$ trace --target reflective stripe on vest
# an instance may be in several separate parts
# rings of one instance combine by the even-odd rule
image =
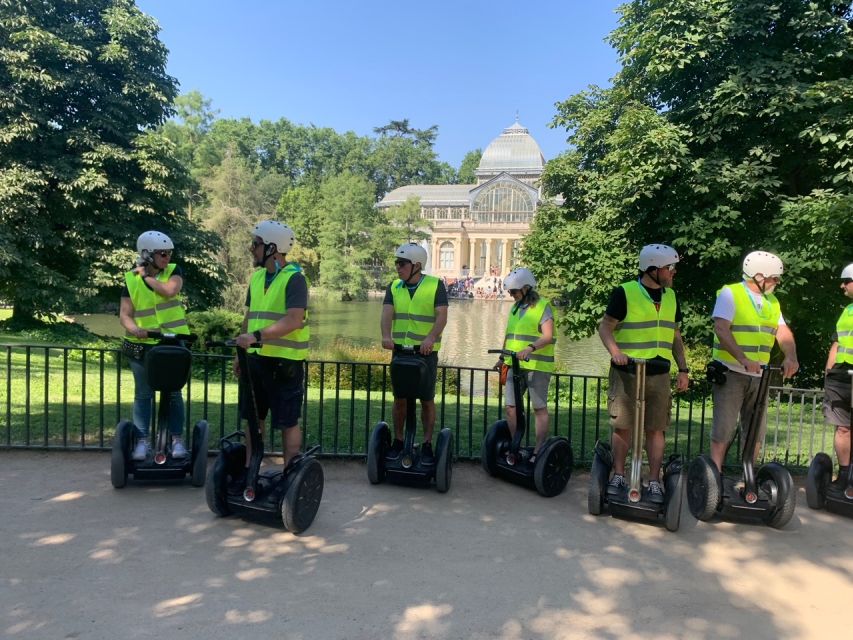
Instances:
[[[395,344],[404,346],[413,345],[419,345],[427,337],[434,327],[436,318],[435,307],[435,298],[439,281],[437,277],[429,275],[424,275],[412,296],[404,282],[398,278],[392,283],[391,288],[394,311],[392,326],[392,339]],[[440,334],[432,347],[435,352],[439,351],[441,343]]]
[[[516,352],[520,352],[542,337],[542,333],[539,327],[546,310],[550,307],[550,301],[541,298],[536,304],[528,307],[522,317],[516,306],[512,307],[517,313],[511,313],[508,320],[504,344],[504,348]],[[528,361],[518,361],[521,369],[551,372],[555,371],[554,340],[549,344],[539,348],[530,355]],[[504,359],[507,364],[511,364],[511,358],[506,355]]]
[[[130,271],[125,274],[125,280],[134,310],[134,321],[141,329],[185,335],[190,333],[180,296],[167,298],[151,290],[145,283],[142,277],[134,271]],[[157,281],[166,284],[177,266],[173,263],[169,263],[165,269],[156,276]],[[124,338],[131,342],[149,344],[157,344],[157,340],[148,338],[140,339],[128,334]]]
[[[836,330],[838,341],[838,345],[836,353],[836,363],[842,363],[853,364],[853,304],[849,304],[842,313],[836,325]]]
[[[286,316],[286,288],[290,278],[301,271],[300,266],[290,262],[274,278],[269,287],[265,290],[266,269],[259,269],[254,272],[250,281],[250,304],[248,315],[247,333],[253,333],[271,325]],[[264,339],[261,348],[249,349],[249,352],[265,356],[296,360],[305,360],[308,354],[310,335],[308,324],[308,312],[306,308],[303,326],[275,339]]]
[[[677,305],[675,292],[671,289],[663,289],[661,297],[660,310],[657,309],[649,294],[639,281],[632,281],[619,285],[625,290],[627,309],[626,316],[619,324],[614,332],[614,338],[620,350],[629,357],[647,359],[658,357],[671,361],[676,325],[675,318]]]
[[[769,363],[770,353],[774,343],[781,312],[780,304],[773,294],[765,294],[760,315],[745,284],[741,282],[725,286],[718,291],[718,297],[724,289],[732,290],[735,312],[731,327],[731,333],[736,343],[749,359],[765,364]],[[721,362],[731,364],[739,364],[734,356],[724,349],[715,337],[712,357]]]

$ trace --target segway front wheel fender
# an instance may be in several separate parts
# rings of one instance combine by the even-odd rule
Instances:
[[[510,432],[508,424],[506,420],[497,420],[488,430],[482,444],[481,453],[481,462],[484,469],[489,475],[494,476],[497,474],[497,461],[502,445],[510,441]]]
[[[228,466],[227,452],[223,450],[217,456],[212,467],[209,471],[205,486],[205,491],[206,501],[209,508],[214,514],[220,517],[230,515],[231,511],[227,501]]]
[[[665,476],[666,503],[664,509],[664,523],[667,530],[671,532],[676,532],[680,526],[680,518],[684,496],[685,484],[684,474],[681,468],[681,464],[671,466],[675,467]]]
[[[128,462],[130,458],[130,453],[132,441],[132,433],[135,428],[131,422],[124,420],[117,425],[112,445],[111,458],[111,482],[114,488],[122,488],[126,486],[128,473]]]
[[[604,499],[607,481],[610,473],[611,466],[607,461],[612,459],[612,456],[602,456],[599,450],[599,444],[597,443],[594,454],[591,469],[590,485],[588,491],[588,512],[592,515],[601,515],[604,507]],[[607,448],[609,453],[609,446],[604,443]]]
[[[297,469],[290,471],[293,475],[280,506],[282,521],[285,528],[292,533],[298,534],[304,531],[313,523],[321,502],[324,486],[324,474],[322,466],[318,460],[309,457],[302,462]]]
[[[832,461],[828,455],[823,452],[816,454],[809,468],[806,483],[806,491],[807,505],[812,509],[821,509],[825,506],[826,492],[827,488],[831,479],[832,469]]]
[[[201,420],[195,426],[193,430],[191,483],[193,486],[200,487],[205,485],[207,470],[208,446],[208,435],[209,429],[207,421]]]
[[[444,493],[448,491],[450,487],[452,474],[452,462],[453,442],[452,433],[449,428],[444,428],[439,433],[437,441],[437,449],[438,455],[436,467],[436,487],[439,492]]]
[[[385,461],[385,456],[390,446],[390,430],[386,422],[381,422],[373,429],[368,443],[367,458],[367,473],[370,484],[377,484],[383,482],[386,476]]]
[[[565,488],[570,478],[573,466],[573,452],[567,439],[562,437],[551,437],[543,446],[537,457],[534,467],[534,483],[539,494],[545,497],[553,497],[559,495]]]

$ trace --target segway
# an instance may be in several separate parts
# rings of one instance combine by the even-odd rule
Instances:
[[[391,362],[391,380],[395,398],[405,398],[407,410],[403,449],[397,457],[390,457],[391,443],[391,430],[386,422],[381,421],[374,427],[368,443],[367,460],[367,473],[370,484],[377,484],[387,480],[400,484],[428,486],[434,481],[437,490],[442,493],[447,492],[451,486],[453,443],[452,430],[443,427],[439,432],[436,444],[434,463],[425,463],[421,456],[420,447],[414,445],[417,429],[416,407],[418,398],[429,394],[428,364],[419,351],[419,346],[395,346],[395,356]]]
[[[294,534],[301,533],[311,525],[320,506],[324,485],[324,471],[315,455],[320,449],[319,445],[293,457],[284,468],[268,469],[261,471],[264,449],[247,354],[244,349],[237,347],[237,354],[240,370],[239,384],[249,393],[240,394],[241,398],[248,398],[250,405],[247,410],[248,440],[250,451],[249,464],[246,468],[247,445],[240,440],[247,438],[245,432],[238,430],[220,439],[220,451],[208,475],[206,486],[206,500],[211,511],[221,518],[235,513],[245,517],[272,520]],[[209,343],[213,347],[236,347],[235,340]],[[251,347],[261,347],[260,342]]]
[[[148,337],[161,341],[146,351],[144,363],[148,384],[153,391],[159,391],[154,446],[143,461],[132,460],[132,452],[139,438],[138,430],[132,421],[123,420],[118,423],[113,440],[111,462],[111,483],[116,488],[125,488],[129,474],[136,480],[171,480],[182,479],[189,473],[192,486],[204,486],[207,465],[208,443],[208,423],[203,420],[198,421],[193,429],[189,455],[184,458],[173,458],[171,451],[171,434],[168,426],[169,408],[169,393],[182,390],[188,380],[191,370],[191,351],[185,346],[196,340],[194,336],[148,331]]]
[[[521,443],[526,430],[526,419],[523,394],[527,387],[525,373],[520,367],[516,352],[504,349],[492,349],[487,352],[511,357],[512,379],[516,402],[516,430],[513,438],[507,420],[501,419],[491,425],[482,443],[481,460],[484,470],[489,474],[537,491],[543,497],[553,497],[559,495],[567,485],[573,468],[573,452],[567,438],[553,435],[544,442],[535,460],[531,463],[534,447],[522,447]]]
[[[846,468],[842,467],[838,477],[835,482],[831,482],[833,466],[832,460],[828,454],[821,452],[814,457],[809,469],[806,482],[806,494],[808,506],[813,509],[825,509],[849,517],[853,517],[853,464],[848,464]],[[851,408],[850,431],[851,446],[853,443],[853,370],[846,372],[850,375],[851,385]]]
[[[588,497],[588,512],[593,515],[602,515],[606,506],[612,516],[646,520],[656,522],[662,519],[667,530],[674,532],[680,527],[680,515],[683,502],[685,486],[683,468],[683,456],[673,453],[664,467],[663,482],[665,492],[662,503],[653,502],[646,488],[641,484],[642,466],[642,453],[644,443],[646,360],[640,359],[630,359],[635,371],[635,384],[634,395],[635,409],[632,436],[632,454],[627,486],[619,489],[618,493],[608,495],[607,486],[613,464],[612,444],[598,440],[595,446]]]
[[[745,433],[741,461],[743,475],[742,479],[721,474],[708,454],[703,454],[693,460],[688,468],[687,491],[689,508],[693,516],[702,521],[708,521],[718,514],[724,518],[759,520],[774,528],[783,528],[793,516],[796,503],[796,495],[791,474],[783,465],[773,462],[762,465],[755,474],[753,458],[762,420],[765,412],[771,371],[780,369],[764,365],[753,412]]]

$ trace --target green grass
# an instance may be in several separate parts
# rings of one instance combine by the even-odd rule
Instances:
[[[10,344],[0,351],[0,446],[35,446],[81,448],[108,447],[118,420],[132,417],[133,377],[114,350],[72,348],[24,347]],[[382,415],[389,421],[392,398],[388,379],[383,400],[381,366],[372,367],[371,391],[366,391],[367,365],[325,363],[322,388],[319,363],[309,365],[309,388],[302,422],[307,444],[321,443],[326,454],[362,456],[370,432]],[[458,457],[477,458],[485,430],[501,415],[494,372],[446,369],[437,383],[438,425],[453,429]],[[559,387],[552,381],[550,409],[552,433],[571,437],[577,463],[588,463],[595,439],[609,435],[605,383],[595,378],[561,378]],[[210,424],[210,447],[216,447],[220,437],[237,429],[237,389],[226,358],[208,367],[205,381],[204,366],[197,359],[194,375],[184,392],[187,403],[187,426],[204,417]],[[798,467],[807,464],[811,451],[831,450],[832,432],[819,418],[814,424],[805,419],[802,433],[795,412],[790,429],[787,425],[788,407],[771,405],[770,424],[765,455]],[[711,402],[699,400],[692,405],[681,399],[673,408],[673,423],[667,433],[667,452],[677,450],[691,456],[706,448],[712,416]],[[272,434],[271,450],[280,450],[280,434]],[[781,429],[772,427],[778,413]],[[445,391],[444,402],[440,402],[442,387]],[[488,385],[487,394],[477,391]],[[474,394],[469,393],[473,380]]]

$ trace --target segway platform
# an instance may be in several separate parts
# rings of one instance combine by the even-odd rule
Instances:
[[[145,370],[149,385],[153,391],[160,393],[157,412],[157,421],[154,428],[155,438],[145,460],[137,461],[132,459],[132,452],[139,439],[137,427],[130,421],[122,420],[117,426],[112,445],[111,468],[111,482],[115,488],[124,488],[130,475],[136,480],[158,481],[182,479],[189,474],[193,486],[201,487],[205,483],[208,449],[208,423],[201,419],[193,427],[191,443],[185,458],[173,458],[171,450],[171,435],[168,428],[169,394],[184,387],[189,377],[191,369],[191,352],[184,344],[194,340],[193,336],[158,333],[151,331],[148,336],[161,341],[147,351],[145,358]]]
[[[523,374],[515,352],[501,349],[487,351],[511,357],[516,406],[516,416],[517,426],[515,436],[512,438],[508,422],[504,419],[499,420],[491,425],[483,441],[481,452],[481,460],[484,470],[491,475],[537,491],[543,497],[553,497],[559,495],[565,488],[570,478],[573,466],[573,453],[567,438],[560,436],[552,436],[545,441],[535,459],[531,463],[534,447],[522,447],[521,443],[526,429],[526,418],[523,399]]]
[[[374,427],[368,443],[367,460],[367,471],[370,484],[377,484],[387,480],[394,483],[412,486],[429,486],[434,482],[437,490],[442,493],[449,491],[452,475],[453,438],[450,428],[441,428],[436,441],[434,463],[425,463],[422,458],[420,448],[414,444],[417,430],[417,398],[426,396],[430,390],[428,386],[427,363],[421,355],[417,346],[397,347],[391,363],[391,379],[395,398],[405,398],[407,410],[403,449],[396,457],[388,457],[391,450],[392,430],[383,420]]]

